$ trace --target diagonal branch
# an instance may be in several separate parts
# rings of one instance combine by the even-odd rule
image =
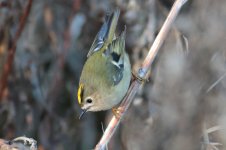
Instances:
[[[2,100],[3,92],[7,85],[7,80],[10,73],[11,72],[14,59],[14,54],[15,56],[17,42],[23,30],[27,19],[32,5],[32,0],[28,0],[28,3],[22,16],[20,21],[19,26],[16,33],[11,45],[8,51],[8,54],[6,62],[4,65],[3,71],[2,75],[0,79],[0,101]]]
[[[141,68],[139,69],[138,74],[138,78],[143,79],[145,80],[147,73],[149,70],[156,56],[172,25],[181,8],[187,1],[188,0],[176,0],[170,11],[169,15],[168,15],[166,20],[163,25],[153,44],[149,51],[149,52],[144,61]],[[142,86],[142,82],[138,79],[137,79],[132,82],[130,87],[125,97],[118,108],[120,109],[119,116],[121,117],[117,119],[115,116],[113,116],[106,129],[102,137],[97,145],[96,144],[95,150],[103,150],[110,140],[117,128],[122,118],[130,105],[132,101],[132,100],[140,87]]]

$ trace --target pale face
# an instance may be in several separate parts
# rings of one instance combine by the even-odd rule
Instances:
[[[92,111],[92,107],[94,106],[94,99],[90,97],[88,97],[84,99],[82,105],[81,104],[81,109],[89,111]]]
[[[98,98],[98,95],[94,94],[97,92],[90,94],[92,93],[87,93],[87,90],[86,92],[83,84],[80,84],[78,92],[78,102],[82,110],[87,111],[97,111],[99,110],[98,107],[99,106],[97,102],[98,102],[98,99],[100,99],[100,95]]]

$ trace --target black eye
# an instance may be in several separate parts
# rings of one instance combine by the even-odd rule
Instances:
[[[90,98],[85,101],[88,103],[92,103],[92,98],[91,100]]]

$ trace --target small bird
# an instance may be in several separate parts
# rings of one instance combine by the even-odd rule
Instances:
[[[107,110],[113,108],[118,104],[119,104],[125,95],[129,87],[131,78],[131,67],[128,55],[125,50],[125,42],[126,26],[122,33],[117,37],[115,36],[115,32],[120,12],[117,8],[113,13],[106,15],[105,20],[100,30],[97,34],[91,47],[88,53],[86,62],[85,62],[80,78],[78,92],[77,94],[78,98],[78,102],[82,110],[82,112],[79,118],[80,118],[88,111],[98,111]]]

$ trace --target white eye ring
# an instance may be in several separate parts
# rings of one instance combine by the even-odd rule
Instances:
[[[87,100],[86,98],[86,103],[90,103],[89,104],[93,102],[94,101],[90,98],[88,98]]]

